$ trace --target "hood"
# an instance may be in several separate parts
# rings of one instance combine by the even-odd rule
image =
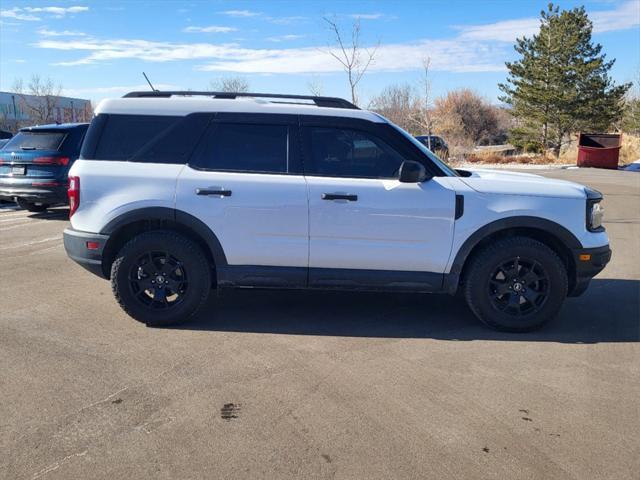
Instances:
[[[560,198],[586,198],[585,186],[572,182],[548,178],[538,175],[532,174],[479,169],[467,169],[472,175],[460,179],[471,188],[481,193],[553,197]]]

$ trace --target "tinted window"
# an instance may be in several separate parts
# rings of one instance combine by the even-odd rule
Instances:
[[[190,165],[200,168],[214,170],[273,173],[286,173],[288,169],[288,127],[283,125],[232,124],[216,123],[209,128],[191,161]]]
[[[126,115],[108,115],[107,119],[98,123],[103,125],[93,158],[99,160],[128,160],[135,156],[139,151],[153,141],[157,139],[166,131],[184,117],[166,116]]]
[[[305,169],[306,173],[327,176],[373,178],[397,178],[400,167],[404,159],[401,155],[379,138],[373,135],[355,130],[331,128],[310,128],[310,135],[312,151],[310,165],[306,165]]]
[[[181,119],[176,123],[141,149],[136,154],[131,161],[155,163],[175,163],[182,164],[187,163],[188,158],[195,148],[210,120],[212,114],[206,113],[193,113]]]
[[[3,149],[7,150],[58,150],[67,134],[64,132],[19,132],[16,136],[9,140]]]

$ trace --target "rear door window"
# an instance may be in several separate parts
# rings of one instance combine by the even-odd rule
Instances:
[[[66,132],[19,132],[16,136],[9,140],[3,149],[7,150],[58,150],[66,136]]]
[[[216,122],[209,128],[191,160],[190,165],[196,168],[208,170],[248,172],[257,173],[288,173],[288,125],[280,125],[225,123]]]

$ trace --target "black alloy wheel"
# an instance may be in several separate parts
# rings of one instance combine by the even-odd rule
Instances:
[[[166,252],[151,252],[142,254],[130,268],[129,285],[135,298],[145,306],[156,309],[166,309],[176,307],[184,300],[188,287],[188,277],[184,265],[180,260]]]
[[[492,304],[498,311],[517,316],[526,315],[538,311],[543,307],[548,295],[549,285],[546,272],[540,263],[535,260],[517,257],[500,264],[491,275],[489,283],[489,293]]]

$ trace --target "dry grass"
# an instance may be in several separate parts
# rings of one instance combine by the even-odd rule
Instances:
[[[620,164],[628,164],[640,159],[640,136],[627,135],[623,134],[622,141],[622,147],[620,151]]]
[[[520,155],[503,155],[493,152],[481,152],[477,153],[473,153],[465,158],[465,162],[481,164],[527,164],[542,165],[549,164],[566,163],[552,156],[526,154]]]
[[[576,164],[578,151],[577,146],[577,138],[564,148],[558,158],[552,155],[543,155],[527,154],[511,156],[506,156],[493,152],[482,152],[470,154],[464,158],[464,162],[468,163],[487,164],[533,164],[537,165],[554,164]],[[625,165],[640,159],[640,136],[623,134],[622,139],[622,146],[620,152],[620,165]]]

